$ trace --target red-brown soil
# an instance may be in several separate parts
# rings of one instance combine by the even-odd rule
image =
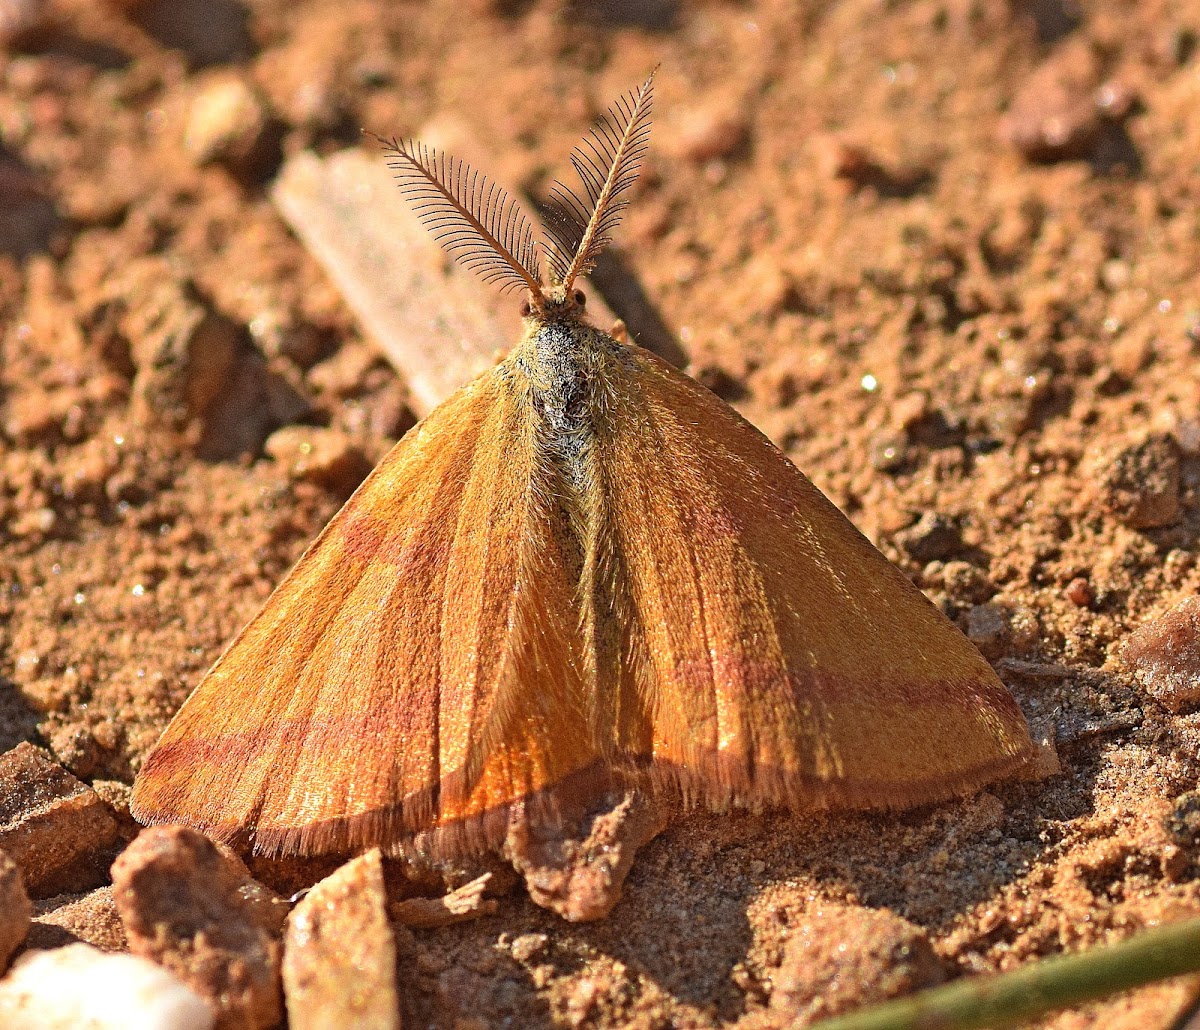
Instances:
[[[598,286],[641,338],[683,348],[692,372],[756,423],[979,644],[1017,696],[1037,737],[1056,743],[1062,774],[899,817],[686,816],[641,852],[613,917],[572,926],[513,894],[493,917],[400,937],[401,991],[410,1026],[781,1026],[792,1014],[823,1015],[906,985],[891,959],[866,954],[881,935],[923,954],[907,986],[1088,947],[1200,909],[1200,841],[1182,813],[1200,770],[1200,719],[1193,705],[1174,713],[1146,695],[1117,659],[1123,637],[1200,585],[1200,3],[965,0],[703,2],[282,0],[48,0],[43,6],[3,0],[0,15],[38,6],[0,54],[0,752],[31,739],[86,781],[131,781],[147,749],[199,677],[386,447],[413,423],[403,378],[378,357],[321,270],[276,214],[266,191],[285,154],[360,145],[359,128],[404,136],[449,112],[501,158],[496,177],[540,197],[593,116],[660,62],[652,156]],[[186,134],[194,98],[231,76],[259,91],[263,123],[210,154]],[[1045,1021],[1046,1027],[1168,1027],[1190,995],[1177,983]],[[332,427],[326,461],[301,469],[267,435],[288,424]],[[841,986],[834,942],[850,943]]]

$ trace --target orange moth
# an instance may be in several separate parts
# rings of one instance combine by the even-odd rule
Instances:
[[[510,196],[461,163],[413,142],[389,144],[392,168],[418,213],[453,256],[502,288],[526,290],[524,336],[506,359],[456,393],[407,434],[358,489],[191,695],[148,757],[135,785],[132,811],[144,822],[178,821],[272,854],[346,853],[371,847],[453,861],[499,846],[514,819],[552,832],[568,798],[585,803],[620,785],[667,793],[712,806],[899,808],[959,795],[1021,768],[1034,753],[1025,721],[1009,692],[974,647],[766,438],[718,398],[653,355],[587,324],[579,281],[611,238],[648,145],[652,77],[614,106],[571,156],[580,186],[555,184],[543,247],[551,284],[543,286],[531,224]]]

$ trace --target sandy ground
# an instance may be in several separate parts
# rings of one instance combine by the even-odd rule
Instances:
[[[766,432],[994,661],[1041,739],[1055,742],[1062,774],[895,818],[689,815],[641,853],[612,919],[570,926],[517,894],[478,922],[400,935],[404,1013],[415,1026],[765,1027],[830,1013],[897,990],[1093,945],[1200,909],[1196,828],[1182,818],[1197,779],[1200,725],[1194,704],[1173,711],[1147,696],[1116,657],[1127,633],[1197,590],[1200,519],[1200,5],[1193,0],[1077,4],[983,0],[716,3],[478,0],[463,3],[69,0],[43,5],[6,0],[0,10],[0,382],[0,752],[31,739],[87,782],[130,782],[150,745],[204,670],[392,440],[414,423],[404,380],[375,352],[322,272],[274,211],[266,191],[287,154],[360,146],[359,128],[402,136],[452,114],[500,159],[495,176],[539,198],[594,115],[661,61],[652,156],[598,286],[637,336],[680,349],[692,372]],[[1169,1027],[1190,995],[1177,983],[1046,1021],[1046,1027]],[[197,139],[196,98],[231,79],[249,88],[258,104],[231,139]],[[300,471],[267,437],[283,426],[327,427],[325,462]]]

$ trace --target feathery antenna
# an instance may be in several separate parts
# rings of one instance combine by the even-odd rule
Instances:
[[[518,288],[527,288],[538,303],[543,295],[532,225],[518,203],[504,190],[460,160],[412,140],[401,142],[374,136],[391,156],[388,164],[423,225],[455,260],[479,274],[485,282],[500,284],[501,293]]]
[[[582,190],[578,192],[558,181],[553,184],[546,221],[546,248],[553,282],[569,290],[576,278],[592,268],[600,251],[611,242],[611,235],[628,203],[627,192],[636,179],[648,146],[654,69],[642,87],[619,98],[571,154],[571,162],[580,179]]]

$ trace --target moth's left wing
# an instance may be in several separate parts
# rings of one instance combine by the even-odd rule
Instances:
[[[717,397],[646,351],[631,349],[607,373],[595,462],[607,513],[596,562],[606,569],[626,658],[647,725],[614,743],[660,775],[677,780],[686,793],[717,803],[771,804],[800,809],[836,804],[898,808],[965,792],[1020,767],[1033,754],[1025,720],[1010,694],[976,649],[765,437]]]

